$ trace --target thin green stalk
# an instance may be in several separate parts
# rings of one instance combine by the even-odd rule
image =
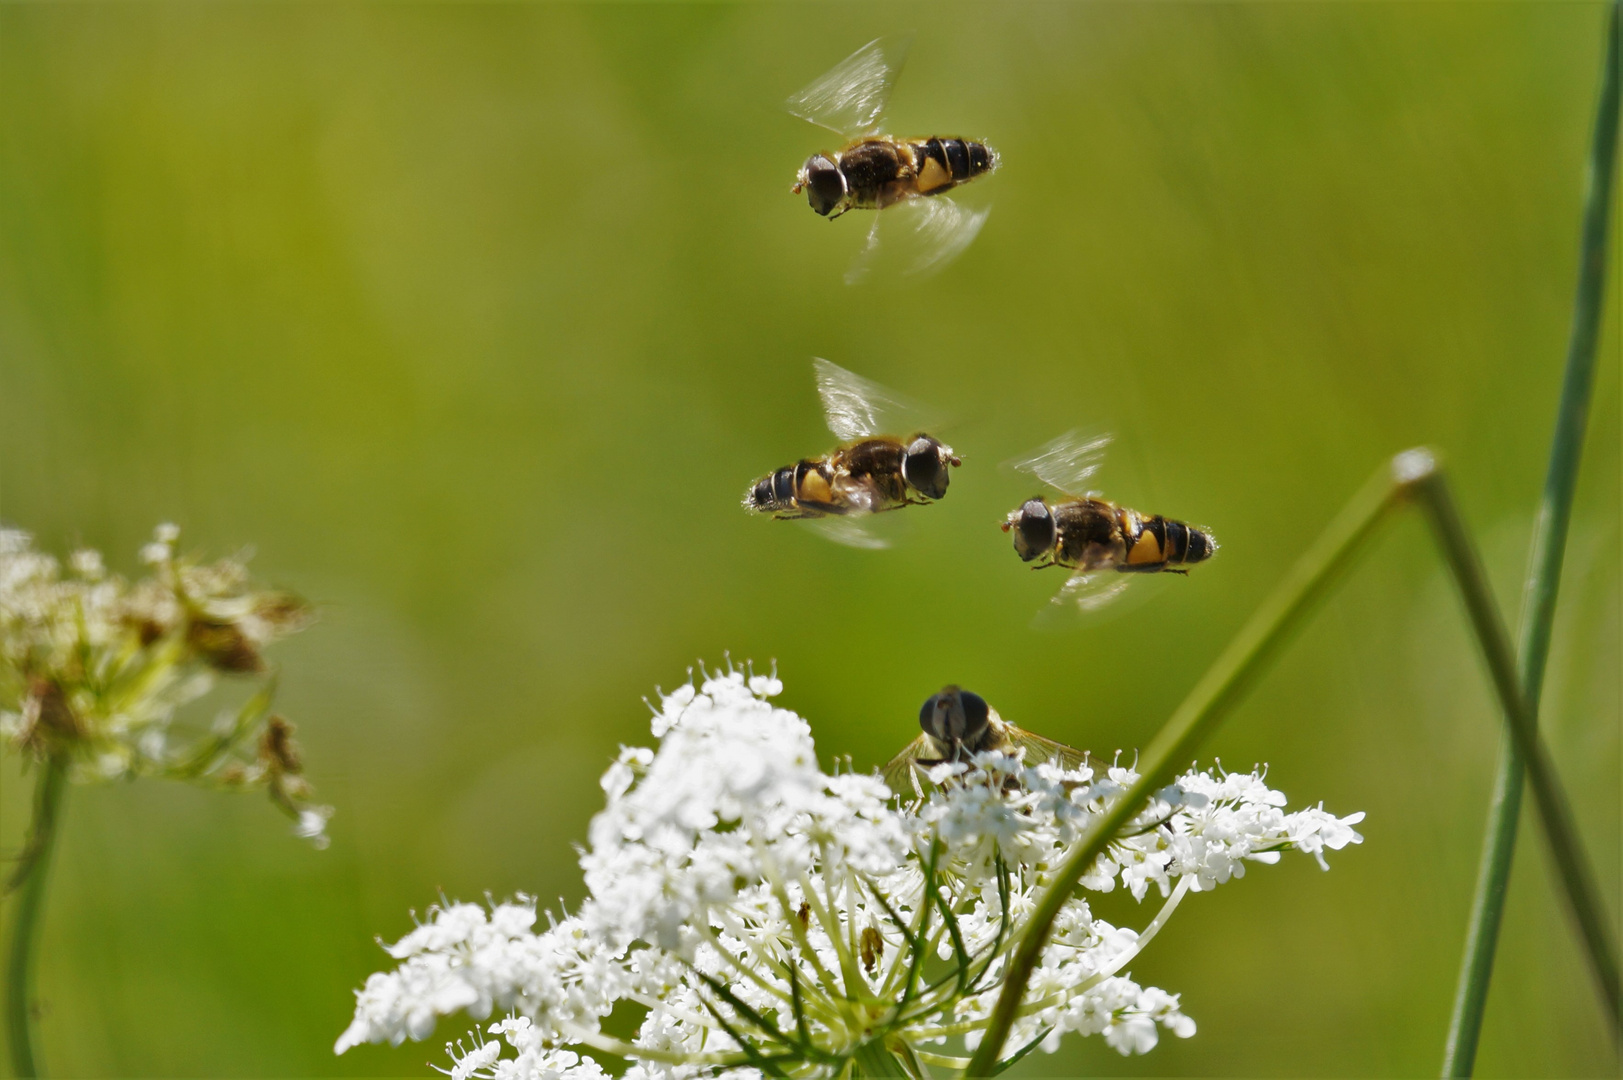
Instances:
[[[1474,554],[1432,456],[1423,450],[1401,454],[1358,493],[1235,638],[1145,750],[1140,760],[1141,778],[1090,829],[1074,853],[1062,865],[1033,912],[1009,967],[984,1037],[966,1071],[966,1076],[992,1076],[1038,957],[1054,921],[1078,881],[1116,835],[1176,773],[1201,741],[1221,722],[1318,600],[1324,597],[1366,541],[1393,509],[1412,498],[1423,505],[1469,610],[1513,734],[1533,764],[1530,770],[1545,830],[1562,866],[1575,865],[1576,871],[1562,876],[1599,973],[1609,966],[1615,975],[1615,959],[1602,938],[1594,937],[1583,913],[1603,910],[1592,889],[1556,780],[1522,703],[1506,637]]]
[[[1531,722],[1536,725],[1567,534],[1591,396],[1604,295],[1611,192],[1616,161],[1619,114],[1619,3],[1614,0],[1608,19],[1608,37],[1589,162],[1582,231],[1579,274],[1563,384],[1542,501],[1534,530],[1523,603],[1518,670]],[[1450,1078],[1472,1075],[1515,847],[1523,789],[1523,762],[1514,741],[1506,739],[1501,751],[1446,1048],[1442,1075]]]
[[[1614,1040],[1623,1032],[1623,998],[1620,993],[1616,947],[1596,881],[1582,848],[1572,812],[1558,781],[1549,754],[1538,735],[1534,712],[1519,682],[1509,636],[1490,592],[1485,572],[1440,472],[1434,471],[1419,479],[1414,498],[1423,510],[1456,581],[1508,723],[1512,743],[1525,768],[1557,871],[1586,947],[1586,953],[1610,1015]]]
[[[29,864],[14,881],[19,892],[6,971],[6,1024],[13,1074],[21,1079],[41,1076],[33,1029],[32,991],[34,962],[48,871],[66,786],[67,761],[60,755],[47,758],[36,785],[33,816],[28,843]]]

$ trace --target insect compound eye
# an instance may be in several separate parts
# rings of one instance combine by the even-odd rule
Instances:
[[[962,742],[965,727],[964,712],[959,687],[949,686],[925,700],[920,712],[920,726],[926,733],[939,740],[946,742]]]
[[[939,499],[944,496],[950,481],[949,468],[943,459],[942,446],[938,441],[926,435],[919,435],[907,446],[902,464],[903,479],[928,499]]]
[[[1056,540],[1056,525],[1048,507],[1042,499],[1034,498],[1023,504],[1020,510],[1013,537],[1014,547],[1022,561],[1029,562],[1052,549]]]
[[[958,696],[963,716],[963,733],[961,737],[966,743],[974,744],[989,724],[989,706],[984,699],[970,691],[959,691]]]
[[[979,695],[962,690],[956,686],[949,686],[925,700],[920,712],[920,726],[929,735],[944,742],[975,744],[989,723],[989,706]]]
[[[935,694],[927,698],[921,707],[919,718],[920,725],[923,731],[936,739],[947,740],[946,725],[938,705],[944,694]]]
[[[805,178],[805,185],[810,206],[819,215],[828,216],[844,198],[846,193],[845,180],[834,162],[825,156],[819,155],[808,160],[802,170]]]

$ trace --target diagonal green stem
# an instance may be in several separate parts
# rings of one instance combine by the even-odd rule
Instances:
[[[1170,781],[1203,738],[1218,724],[1317,600],[1322,598],[1365,541],[1396,503],[1398,490],[1385,472],[1366,485],[1295,566],[1263,606],[1257,611],[1140,756],[1140,778],[1087,833],[1076,850],[1056,872],[1053,881],[1028,918],[1026,929],[1006,971],[1003,987],[982,1040],[964,1074],[969,1077],[991,1077],[1052,924],[1083,874],[1109,842],[1148,801],[1150,795]]]
[[[17,890],[17,904],[6,970],[5,1005],[7,1036],[14,1076],[24,1079],[42,1075],[35,1044],[32,1007],[33,971],[47,876],[66,782],[67,762],[58,754],[46,760],[35,790],[35,803],[27,849],[30,859],[25,875],[13,880]]]
[[[1357,494],[1237,636],[1143,752],[1140,778],[1091,829],[1059,870],[1032,913],[982,1040],[966,1071],[966,1076],[991,1077],[1052,924],[1079,880],[1109,842],[1190,757],[1200,742],[1221,722],[1317,602],[1325,596],[1367,540],[1393,509],[1412,499],[1422,504],[1468,609],[1514,739],[1525,752],[1543,824],[1603,987],[1616,987],[1616,959],[1603,933],[1597,936],[1588,913],[1602,912],[1553,772],[1520,695],[1506,635],[1477,560],[1432,457],[1425,450],[1402,453]]]
[[[1510,741],[1525,767],[1549,847],[1599,987],[1609,1011],[1614,1038],[1623,1032],[1617,955],[1608,920],[1593,873],[1584,854],[1570,806],[1560,786],[1548,752],[1538,735],[1535,714],[1517,679],[1515,658],[1507,631],[1491,595],[1485,573],[1441,474],[1433,470],[1419,480],[1414,497],[1424,512],[1459,588],[1509,726]]]
[[[1592,389],[1604,295],[1610,205],[1619,125],[1619,3],[1613,0],[1607,26],[1608,40],[1595,119],[1583,218],[1579,275],[1564,378],[1543,497],[1534,530],[1520,631],[1519,680],[1525,690],[1530,721],[1536,725],[1565,546]],[[1517,835],[1523,788],[1523,761],[1514,741],[1507,740],[1501,751],[1454,1006],[1445,1051],[1443,1076],[1468,1077],[1473,1071]]]

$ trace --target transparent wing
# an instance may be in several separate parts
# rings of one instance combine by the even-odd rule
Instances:
[[[884,433],[911,434],[901,426],[887,433],[887,425],[898,419],[919,414],[919,407],[880,385],[857,375],[825,359],[814,358],[814,370],[829,429],[842,441],[853,441]]]
[[[1106,569],[1073,576],[1033,620],[1033,628],[1048,631],[1093,627],[1105,622],[1113,621],[1179,588],[1176,583],[1186,580],[1183,575],[1164,573],[1124,573]]]
[[[1085,613],[1098,611],[1119,598],[1135,579],[1135,575],[1105,570],[1073,575],[1065,583],[1050,603],[1064,607],[1073,607]]]
[[[880,769],[881,776],[892,790],[904,796],[922,797],[924,793],[922,781],[915,766],[920,761],[935,760],[936,751],[933,741],[927,734],[922,733]]]
[[[1099,770],[1099,764],[1092,761],[1088,753],[1029,731],[1004,720],[1007,737],[1014,746],[1025,748],[1024,764],[1031,766],[1050,761],[1065,770],[1074,770],[1088,764]]]
[[[826,516],[806,519],[808,528],[821,537],[844,546],[865,550],[882,550],[891,547],[891,540],[876,535],[864,525],[848,517],[838,516]]]
[[[959,256],[975,239],[989,214],[990,206],[971,211],[944,195],[909,199],[878,213],[862,248],[844,277],[847,285],[856,285],[872,273],[892,271],[902,277],[927,277],[939,271]]]
[[[882,215],[876,214],[866,236],[863,248],[858,252],[844,276],[845,285],[853,286],[865,279],[873,269],[878,259]]]
[[[1008,463],[1014,468],[1029,473],[1062,493],[1074,495],[1092,494],[1086,485],[1098,472],[1113,436],[1106,434],[1086,434],[1073,429],[1041,447],[1032,455]]]
[[[903,273],[910,276],[928,276],[937,272],[962,253],[977,236],[990,212],[990,206],[971,211],[945,196],[914,199],[895,208],[891,220],[897,231],[908,230],[898,242],[913,249],[904,253],[905,262]]]
[[[1111,608],[1136,580],[1147,575],[1128,574],[1107,569],[1072,575],[1034,619],[1033,627],[1043,630],[1062,630],[1074,628],[1096,620],[1107,608]]]
[[[786,101],[785,107],[792,114],[848,138],[876,133],[896,78],[912,42],[912,34],[877,39],[864,46]]]

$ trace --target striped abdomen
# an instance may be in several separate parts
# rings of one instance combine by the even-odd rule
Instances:
[[[1187,523],[1157,515],[1144,517],[1126,508],[1117,508],[1124,550],[1123,558],[1117,569],[1130,572],[1152,572],[1172,569],[1205,561],[1215,552],[1217,544],[1208,532]]]
[[[997,154],[983,143],[954,137],[933,137],[926,139],[908,140],[907,146],[912,151],[916,191],[921,195],[937,194],[989,172],[997,166]]]
[[[757,480],[744,495],[743,506],[748,510],[791,517],[816,516],[826,513],[843,513],[844,508],[834,505],[833,472],[826,459],[803,459],[795,464],[781,468]]]

